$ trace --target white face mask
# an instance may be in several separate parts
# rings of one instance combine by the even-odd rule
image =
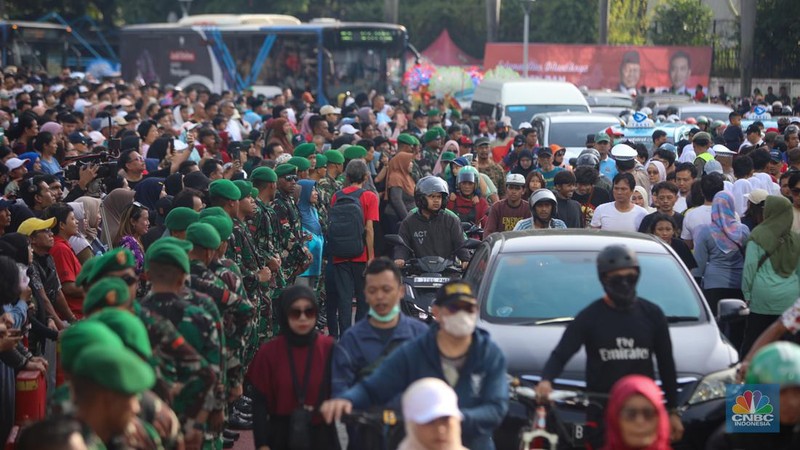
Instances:
[[[474,332],[477,322],[477,314],[464,311],[458,311],[457,313],[441,317],[441,325],[444,330],[455,337],[459,337],[462,338],[470,335]]]

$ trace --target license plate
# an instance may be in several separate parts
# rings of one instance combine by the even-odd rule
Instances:
[[[445,277],[414,277],[412,281],[416,284],[422,284],[441,285],[450,281],[450,279]]]
[[[571,424],[572,432],[573,446],[582,447],[584,438],[584,424]]]

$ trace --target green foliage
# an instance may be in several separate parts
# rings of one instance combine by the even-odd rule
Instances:
[[[597,2],[584,0],[538,0],[532,7],[530,17],[530,42],[563,43],[595,43],[597,39],[598,11]],[[523,37],[523,10],[518,1],[507,0],[502,3],[499,37],[501,41],[514,42],[521,42]]]
[[[643,45],[647,43],[648,20],[647,13],[647,8],[648,0],[609,0],[609,29],[608,36],[609,44],[630,45]]]
[[[695,0],[664,0],[656,7],[651,30],[651,38],[654,45],[681,45],[702,46],[712,44],[711,26],[714,13],[708,5],[699,3]]]
[[[800,2],[796,0],[760,0],[757,4],[757,12],[754,51],[756,66],[756,72],[762,71],[767,72],[766,76],[796,77],[800,66],[800,54],[797,50],[800,45],[800,23],[797,19],[800,15]]]

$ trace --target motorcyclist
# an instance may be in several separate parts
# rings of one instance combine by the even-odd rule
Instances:
[[[538,189],[531,194],[529,202],[531,213],[531,217],[518,222],[514,229],[516,231],[520,230],[541,229],[567,229],[566,225],[562,220],[554,218],[557,211],[557,201],[553,192],[547,189]]]
[[[444,258],[451,258],[454,253],[462,260],[464,268],[469,257],[468,251],[462,247],[465,240],[459,218],[454,214],[445,213],[444,205],[448,195],[448,187],[446,182],[438,177],[429,176],[421,178],[416,186],[414,195],[417,211],[409,215],[401,222],[398,233],[410,250],[401,245],[394,248],[395,263],[400,267],[404,266],[406,261],[412,256],[412,251],[414,257],[437,256]]]
[[[478,181],[478,174],[471,171],[461,170],[457,177],[457,182],[458,190],[455,194],[455,198],[451,198],[446,207],[457,214],[462,222],[468,222],[483,227],[485,224],[489,206],[486,200],[477,195],[476,188]],[[477,196],[478,202],[473,201]]]

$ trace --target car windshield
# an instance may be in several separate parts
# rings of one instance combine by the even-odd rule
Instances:
[[[530,122],[533,116],[540,113],[569,111],[576,112],[589,112],[588,108],[584,105],[510,105],[505,107],[505,114],[511,118],[512,126],[516,129],[519,124],[523,122]],[[584,135],[584,143],[586,137]]]
[[[563,123],[551,122],[547,139],[547,144],[556,144],[562,147],[584,147],[587,135],[595,133],[610,126],[620,124],[615,120],[611,120],[607,123],[593,122],[569,123]]]
[[[729,111],[704,111],[699,110],[695,111],[682,111],[680,114],[681,121],[691,117],[696,118],[700,116],[705,116],[711,120],[720,120],[726,123],[729,119]]]
[[[482,317],[489,322],[534,324],[544,321],[555,323],[568,321],[589,304],[604,295],[597,275],[596,266],[597,252],[545,252],[505,254],[500,256],[486,298],[482,305]],[[699,297],[688,275],[678,261],[670,255],[638,254],[642,277],[638,283],[638,295],[658,305],[672,321],[699,321],[703,317]]]

